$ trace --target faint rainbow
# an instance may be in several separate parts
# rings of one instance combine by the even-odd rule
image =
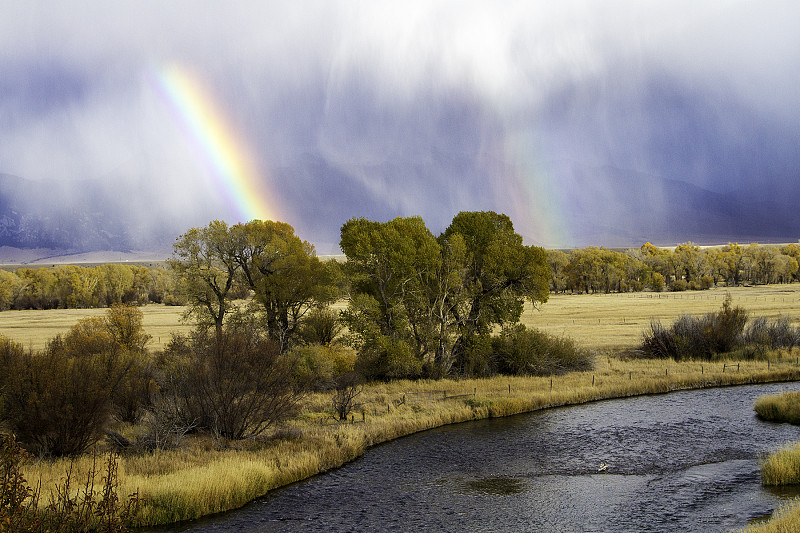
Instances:
[[[240,137],[215,100],[203,86],[201,82],[186,69],[173,65],[156,70],[156,78],[162,93],[187,133],[199,147],[229,202],[242,222],[255,219],[268,220],[279,220],[280,214],[263,184],[265,176],[261,175],[247,142]]]
[[[511,167],[503,181],[505,188],[509,191],[508,198],[514,217],[516,231],[526,237],[527,244],[536,244],[549,248],[558,248],[566,246],[573,241],[573,222],[565,193],[558,181],[558,174],[540,160],[540,143],[532,132],[523,129],[506,133],[504,143],[504,157]]]

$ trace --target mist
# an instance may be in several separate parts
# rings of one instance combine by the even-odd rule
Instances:
[[[433,232],[442,231],[458,211],[489,209],[509,214],[527,243],[556,247],[593,245],[626,246],[652,241],[796,240],[800,233],[795,187],[800,169],[800,102],[793,93],[800,84],[800,36],[795,27],[800,8],[790,1],[648,2],[508,2],[498,6],[477,2],[346,3],[342,2],[238,2],[232,6],[201,6],[191,1],[166,4],[86,2],[62,4],[4,2],[0,31],[0,172],[38,181],[100,181],[111,191],[125,191],[124,202],[133,241],[144,243],[220,218],[235,223],[243,219],[158,92],[154,78],[171,64],[190,70],[210,93],[255,159],[279,213],[322,253],[336,253],[339,227],[353,215],[385,220],[396,216],[421,215]],[[81,186],[62,201],[78,202]]]

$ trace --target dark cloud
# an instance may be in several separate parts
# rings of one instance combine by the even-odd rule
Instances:
[[[128,199],[132,212],[144,212],[137,235],[217,218],[235,218],[213,185],[214,179],[176,124],[152,84],[161,69],[174,63],[197,73],[255,155],[297,231],[327,252],[335,249],[340,224],[353,215],[379,219],[419,213],[438,232],[461,209],[492,209],[509,213],[528,241],[559,247],[580,244],[635,244],[637,239],[796,238],[800,230],[787,205],[800,170],[800,103],[794,94],[800,83],[800,36],[795,27],[800,9],[791,1],[752,2],[628,1],[601,2],[367,2],[236,2],[230,5],[200,5],[195,2],[3,2],[0,34],[0,171],[35,180],[99,180],[138,192]],[[669,214],[673,202],[682,202],[679,221]],[[776,212],[773,223],[763,213]]]

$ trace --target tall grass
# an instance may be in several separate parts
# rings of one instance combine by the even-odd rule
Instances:
[[[800,392],[786,392],[779,395],[765,395],[758,398],[754,405],[754,409],[759,416],[766,420],[778,422],[786,422],[800,426]]]
[[[770,454],[761,461],[761,468],[762,480],[764,484],[773,486],[782,485],[796,484],[800,483],[800,443],[792,443],[781,449]]]

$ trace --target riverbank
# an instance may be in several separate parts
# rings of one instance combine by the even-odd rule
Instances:
[[[327,418],[331,394],[315,394],[308,398],[296,418],[265,439],[229,442],[205,434],[184,437],[174,449],[121,457],[119,463],[119,494],[123,496],[137,491],[144,500],[142,519],[147,525],[164,524],[187,520],[239,507],[279,487],[337,467],[362,455],[369,447],[420,431],[449,424],[491,417],[505,416],[552,407],[579,404],[593,401],[695,388],[800,380],[799,349],[791,353],[784,352],[778,360],[755,362],[722,361],[711,363],[679,363],[669,360],[623,360],[606,356],[598,358],[596,370],[544,378],[498,377],[489,379],[400,381],[367,386],[358,399],[361,404],[354,413],[352,423],[336,423]],[[45,489],[62,478],[69,465],[67,460],[30,464],[25,472],[28,479],[41,479]],[[412,401],[411,392],[445,391],[450,399],[438,401]],[[78,478],[91,467],[89,458],[76,461],[74,474]]]

